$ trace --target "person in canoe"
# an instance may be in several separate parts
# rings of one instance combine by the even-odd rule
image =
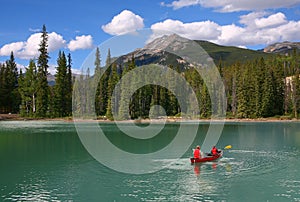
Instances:
[[[197,149],[194,149],[193,155],[194,153],[194,158],[199,158],[200,160],[201,156],[201,152],[199,144],[196,148]]]
[[[217,155],[221,152],[215,147],[217,146],[213,146],[212,151],[211,149],[211,154],[212,156]]]

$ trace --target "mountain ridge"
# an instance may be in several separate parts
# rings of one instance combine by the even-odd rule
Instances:
[[[287,54],[292,52],[295,48],[298,51],[300,51],[300,42],[293,42],[286,41],[282,42],[279,42],[266,46],[264,49],[260,50],[266,53],[272,53]]]
[[[178,66],[181,68],[187,68],[191,65],[188,61],[194,60],[198,60],[199,55],[204,55],[207,54],[217,65],[221,60],[224,65],[230,65],[238,61],[242,63],[248,61],[256,59],[263,57],[266,58],[271,57],[274,53],[269,53],[247,49],[231,46],[225,46],[216,44],[208,41],[200,40],[189,40],[185,38],[179,36],[175,34],[170,35],[165,35],[161,37],[155,39],[143,47],[124,55],[120,56],[117,60],[117,64],[123,64],[127,62],[134,56],[135,60],[137,66],[145,65],[153,63],[157,64]],[[198,55],[195,55],[195,50],[198,51],[205,51]],[[197,43],[201,48],[195,47]],[[175,53],[179,53],[180,57],[179,55]]]

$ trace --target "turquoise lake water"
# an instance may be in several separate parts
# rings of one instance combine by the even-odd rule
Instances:
[[[103,165],[93,158],[81,143],[73,123],[60,122],[26,121],[2,121],[0,125],[0,201],[281,201],[300,201],[300,123],[294,122],[286,122],[262,123],[250,122],[226,123],[222,134],[217,145],[221,149],[228,145],[232,145],[232,149],[224,151],[223,158],[216,162],[210,162],[194,166],[190,164],[189,159],[193,147],[202,142],[209,123],[200,123],[197,136],[188,150],[175,163],[170,159],[159,159],[166,164],[171,163],[168,167],[152,173],[137,175],[118,172]],[[116,146],[129,153],[142,154],[157,151],[166,146],[174,137],[178,128],[178,124],[167,124],[161,134],[149,140],[137,140],[123,135],[114,124],[102,123],[101,127],[110,141]],[[191,122],[185,127],[196,127]],[[116,158],[114,154],[110,154],[112,159]]]

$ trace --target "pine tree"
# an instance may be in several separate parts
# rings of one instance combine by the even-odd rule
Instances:
[[[53,115],[56,117],[63,117],[67,115],[68,108],[67,107],[67,98],[68,94],[67,90],[69,90],[67,86],[67,60],[64,52],[59,52],[59,55],[57,61],[57,65],[55,77],[54,96],[54,100],[53,104],[54,104],[53,110]]]
[[[5,76],[5,87],[7,92],[6,96],[5,94],[2,95],[6,97],[6,101],[7,105],[6,104],[7,111],[11,113],[15,113],[19,111],[20,100],[20,96],[18,90],[17,91],[18,83],[18,74],[17,65],[16,65],[13,52],[11,52],[10,59],[6,61]]]
[[[210,117],[212,112],[211,109],[211,100],[208,90],[208,88],[204,82],[202,85],[201,96],[200,100],[201,106],[200,116],[203,118],[208,118]]]
[[[112,61],[111,59],[111,55],[110,50],[109,48],[108,51],[106,61],[106,67],[110,66]]]
[[[20,74],[19,81],[19,87],[18,89],[21,96],[21,101],[22,99],[21,106],[21,110],[20,112],[21,116],[26,116],[31,117],[35,116],[36,110],[36,94],[38,89],[37,88],[37,74],[36,65],[34,61],[35,60],[30,60],[30,62],[28,68],[27,68],[24,76]]]
[[[261,112],[261,116],[266,117],[268,117],[274,115],[274,110],[273,106],[274,100],[274,79],[273,72],[269,69],[268,73],[266,74],[262,88],[262,97]]]
[[[266,65],[264,59],[265,58],[261,58],[258,63],[257,61],[253,68],[255,72],[255,111],[256,117],[261,117],[263,114],[263,107],[262,109],[263,101],[263,90],[264,92],[263,85],[265,80],[268,75],[265,74],[266,70]],[[267,88],[267,86],[264,87]],[[265,100],[266,102],[266,99]]]
[[[172,93],[177,91],[176,90],[177,86],[176,85],[178,81],[176,80],[177,78],[176,74],[172,65],[170,65],[168,70],[167,71],[167,76],[166,74],[168,85],[168,92],[169,102],[167,114],[171,116],[173,116],[177,114],[178,112],[178,102],[176,96]]]
[[[99,47],[96,48],[95,57],[95,63],[94,61],[95,69],[95,74],[94,76],[96,81],[99,81],[99,84],[97,86],[95,100],[95,106],[96,114],[99,115],[100,115],[100,108],[102,104],[103,94],[103,88],[101,84],[102,84],[100,79],[101,77],[101,72],[102,74],[101,67],[101,59]]]
[[[48,70],[48,60],[49,58],[47,49],[48,45],[48,34],[46,30],[46,26],[44,25],[43,24],[41,39],[39,50],[40,55],[39,55],[37,64],[38,64],[37,82],[37,86],[38,92],[37,90],[36,109],[36,113],[38,117],[46,117],[49,105],[49,88],[47,80]]]
[[[4,96],[6,92],[4,91],[6,91],[5,86],[5,64],[1,64],[0,62],[0,96],[1,94],[0,99],[0,113],[3,113],[4,111],[5,96]]]
[[[112,119],[113,117],[113,111],[115,116],[118,111],[119,107],[118,105],[119,101],[119,92],[116,92],[114,97],[113,94],[115,87],[119,80],[118,70],[117,69],[117,65],[114,63],[111,68],[111,74],[108,81],[108,103],[107,107],[106,116],[107,118]]]
[[[232,87],[231,92],[232,92],[231,95],[231,111],[233,116],[236,116],[237,110],[237,78],[238,74],[237,76],[237,71],[239,64],[235,64],[233,68],[232,84],[231,89]]]
[[[134,118],[134,110],[133,101],[134,96],[130,98],[128,87],[129,89],[133,84],[133,78],[130,80],[126,79],[122,79],[121,81],[121,89],[120,95],[119,110],[118,119],[123,120],[127,120],[131,118]],[[123,69],[122,73],[121,78],[123,78],[127,73],[135,68],[135,61],[133,55],[131,59],[129,62],[128,62],[126,67],[124,68]]]
[[[65,115],[70,116],[72,113],[72,101],[73,87],[72,64],[71,54],[69,53],[67,57],[67,68],[66,83],[65,81],[66,85],[65,87],[66,93],[66,108]]]
[[[294,118],[298,119],[298,115],[300,107],[300,81],[299,77],[300,73],[298,69],[296,70],[296,74],[297,75],[293,76],[292,83],[292,100],[293,110],[293,114]]]

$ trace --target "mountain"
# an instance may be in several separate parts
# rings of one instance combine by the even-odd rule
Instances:
[[[285,41],[287,42],[275,43],[271,45],[270,45],[263,49],[263,52],[268,53],[274,53],[285,54],[289,53],[295,49],[298,51],[300,51],[300,42],[291,42]]]
[[[194,41],[183,38],[175,34],[171,35],[165,35],[161,37],[155,39],[142,48],[122,56],[117,59],[117,64],[123,64],[130,60],[133,54],[134,56],[136,65],[138,66],[150,64],[156,64],[167,65],[172,64],[173,66],[177,66],[181,68],[185,68],[191,65],[191,61],[200,63],[202,61],[208,60],[208,55],[217,65],[221,60],[224,65],[230,65],[238,61],[242,63],[251,60],[258,58],[265,57],[269,57],[273,54],[263,52],[246,49],[230,46],[223,46],[219,45],[206,41],[196,40]]]

